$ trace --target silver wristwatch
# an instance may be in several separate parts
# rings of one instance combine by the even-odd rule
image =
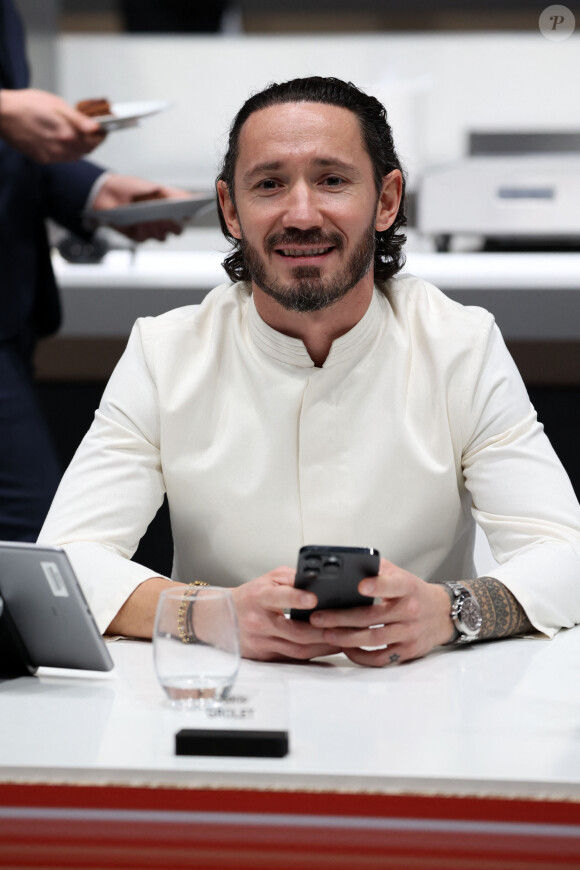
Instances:
[[[456,636],[449,642],[459,644],[471,642],[478,639],[482,624],[482,615],[481,608],[477,599],[461,582],[447,581],[443,583],[449,592],[451,601],[451,609],[450,616],[456,630]]]

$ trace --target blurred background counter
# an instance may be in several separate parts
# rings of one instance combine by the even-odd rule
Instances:
[[[54,253],[54,264],[63,300],[63,326],[58,336],[42,342],[37,357],[37,372],[40,379],[100,380],[108,377],[125,344],[132,325],[138,317],[156,315],[176,307],[200,303],[209,290],[228,279],[221,265],[225,250],[223,238],[218,230],[200,229],[187,232],[187,250],[149,244],[138,250],[112,250],[98,264],[73,264]],[[430,281],[462,304],[482,306],[493,313],[526,381],[530,383],[580,384],[580,253],[461,253],[443,254],[410,250],[404,270]]]

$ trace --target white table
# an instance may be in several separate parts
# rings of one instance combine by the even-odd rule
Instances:
[[[84,824],[79,843],[100,836],[110,844],[142,843],[128,866],[143,866],[143,831],[153,831],[165,845],[157,866],[172,866],[167,854],[186,841],[214,859],[198,866],[220,867],[235,853],[237,866],[363,867],[400,865],[360,864],[361,841],[377,861],[387,848],[412,857],[416,868],[438,853],[445,868],[461,853],[462,867],[501,867],[506,854],[528,862],[525,867],[572,866],[564,861],[580,861],[580,627],[559,634],[554,640],[517,639],[435,652],[422,660],[383,670],[358,668],[339,656],[306,665],[242,662],[240,685],[284,684],[287,698],[290,753],[283,759],[175,757],[173,734],[193,720],[169,707],[154,677],[150,644],[123,641],[110,644],[116,670],[102,675],[41,670],[38,676],[0,684],[0,838],[20,854],[33,844],[50,851],[57,828],[78,861],[78,847],[70,846],[71,821]],[[270,845],[266,864],[256,863],[265,836]],[[549,853],[555,864],[533,863]],[[291,865],[299,849],[303,863]],[[488,854],[490,865],[474,863]]]
[[[560,633],[554,640],[516,639],[455,650],[442,649],[422,659],[396,668],[374,669],[353,666],[343,656],[306,665],[242,662],[239,682],[283,681],[286,686],[291,751],[285,759],[273,760],[184,758],[173,755],[173,734],[187,724],[188,716],[171,709],[154,677],[151,644],[123,641],[108,644],[117,667],[108,674],[86,676],[41,669],[37,678],[24,678],[0,684],[0,708],[5,711],[0,724],[0,780],[182,785],[210,787],[215,785],[290,788],[368,789],[385,793],[405,791],[443,794],[542,795],[580,799],[580,628]]]

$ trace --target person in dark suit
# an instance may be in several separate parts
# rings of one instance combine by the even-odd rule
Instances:
[[[47,216],[82,238],[90,237],[81,215],[90,197],[94,208],[110,208],[130,202],[133,195],[151,190],[152,182],[114,173],[81,158],[100,144],[104,137],[97,123],[81,114],[56,95],[30,88],[24,32],[12,0],[0,0],[0,540],[35,541],[60,479],[61,471],[35,393],[32,374],[32,361],[36,340],[57,330],[60,322],[59,298],[51,263],[45,224]],[[147,238],[163,239],[168,231],[179,232],[179,226],[158,222],[131,227],[128,234],[139,242]],[[165,195],[181,195],[185,192],[154,185]]]

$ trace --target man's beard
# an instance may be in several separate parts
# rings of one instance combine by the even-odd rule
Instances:
[[[261,290],[281,304],[287,310],[301,312],[312,312],[324,309],[340,300],[367,274],[373,263],[375,247],[374,218],[342,269],[327,279],[320,278],[320,266],[296,266],[293,271],[293,278],[286,283],[268,275],[265,260],[243,237],[240,242],[240,248],[247,268],[253,281]],[[316,247],[333,247],[340,252],[344,247],[343,237],[337,233],[324,233],[318,230],[303,231],[293,228],[283,233],[270,236],[266,241],[266,250],[273,252],[277,249],[305,245]]]

